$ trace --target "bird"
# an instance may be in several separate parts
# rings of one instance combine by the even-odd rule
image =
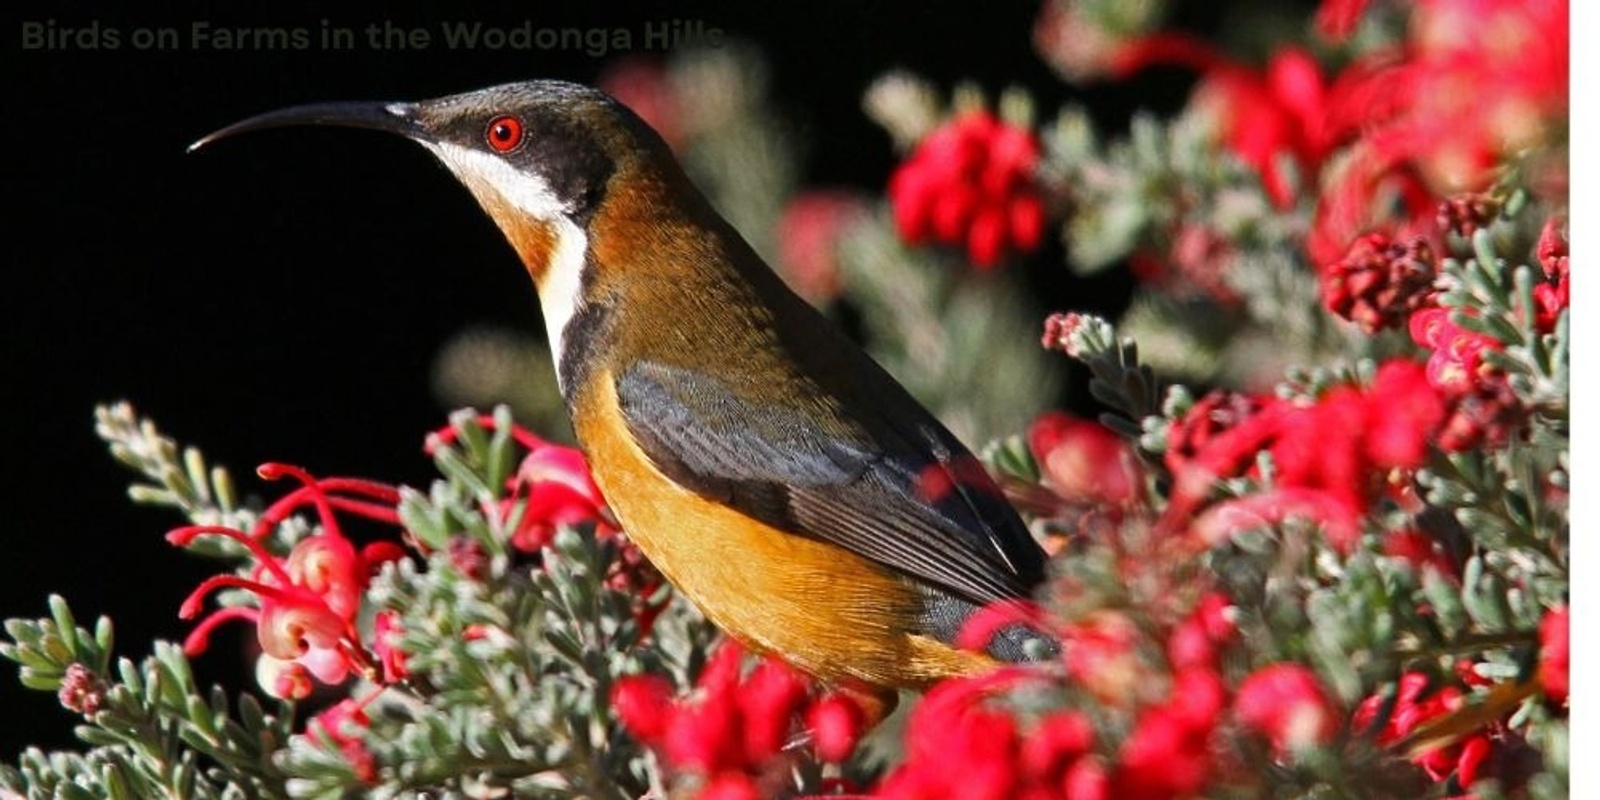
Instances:
[[[245,132],[304,125],[363,128],[404,136],[430,151],[468,191],[503,233],[536,287],[564,403],[595,480],[627,535],[671,584],[722,630],[755,652],[773,655],[859,701],[870,720],[893,710],[900,691],[921,691],[940,680],[1039,657],[1054,645],[1026,626],[1005,627],[981,653],[955,646],[961,627],[987,605],[1025,601],[1046,576],[1046,556],[997,485],[966,446],[827,317],[795,294],[693,184],[661,137],[629,108],[594,87],[537,79],[416,102],[334,102],[295,106],[250,117],[198,139],[190,151]]]

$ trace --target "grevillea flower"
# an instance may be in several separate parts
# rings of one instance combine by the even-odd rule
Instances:
[[[1030,449],[1039,465],[1046,483],[1065,499],[1120,507],[1134,500],[1144,479],[1131,447],[1114,433],[1097,422],[1078,418],[1063,412],[1049,412],[1040,416],[1030,425],[1027,436]]]
[[[1201,452],[1206,452],[1213,439],[1248,419],[1261,409],[1264,401],[1249,395],[1223,390],[1213,390],[1195,402],[1185,414],[1168,423],[1166,450],[1163,457],[1164,462],[1173,475],[1184,474]]]
[[[616,523],[580,450],[547,442],[522,426],[512,425],[511,435],[527,452],[514,475],[507,482],[508,494],[486,511],[512,523],[510,545],[523,552],[538,553],[551,544],[557,531],[563,527],[593,523],[596,535],[617,547],[609,566],[605,582],[610,588],[629,592],[635,603],[635,621],[646,634],[670,598],[659,591],[665,581]],[[466,575],[481,575],[489,563],[480,543],[459,536],[449,543],[452,562]],[[431,435],[425,448],[429,453],[439,445],[453,441],[457,431],[451,426]],[[492,430],[497,423],[491,415],[477,417],[476,424]]]
[[[1219,592],[1210,592],[1202,596],[1192,612],[1174,628],[1168,637],[1166,650],[1169,662],[1175,670],[1204,669],[1217,669],[1222,650],[1238,640],[1238,631],[1234,621],[1234,608],[1227,596]]]
[[[1490,336],[1461,328],[1450,320],[1450,309],[1434,306],[1419,310],[1411,316],[1408,325],[1410,336],[1415,343],[1432,351],[1427,366],[1428,381],[1442,392],[1458,394],[1470,391],[1485,375],[1483,371],[1483,354],[1490,349],[1502,349],[1504,345]]]
[[[1224,709],[1225,692],[1219,677],[1209,670],[1194,670],[1177,674],[1167,701],[1144,709],[1119,749],[1110,779],[1113,797],[1147,799],[1183,797],[1199,793],[1216,769],[1210,742]]]
[[[1539,628],[1540,645],[1538,675],[1546,697],[1552,704],[1565,705],[1569,695],[1570,633],[1569,612],[1567,606],[1545,612]]]
[[[1547,281],[1534,286],[1536,325],[1540,332],[1549,333],[1553,331],[1561,314],[1570,305],[1569,260],[1569,247],[1563,230],[1564,220],[1552,217],[1544,226],[1536,250],[1537,257]]]
[[[1179,524],[1191,515],[1221,479],[1251,474],[1261,450],[1271,454],[1275,469],[1273,490],[1218,504],[1195,523],[1195,532],[1206,541],[1221,541],[1235,531],[1304,516],[1319,521],[1335,546],[1350,547],[1360,530],[1360,522],[1392,469],[1410,470],[1423,465],[1431,438],[1445,420],[1445,403],[1425,379],[1420,365],[1392,359],[1380,367],[1370,387],[1338,386],[1309,403],[1274,397],[1258,398],[1252,411],[1223,429],[1206,432],[1202,445],[1194,446],[1187,435],[1177,437],[1185,451],[1167,460],[1173,470],[1173,499],[1167,517]],[[1211,424],[1203,418],[1178,422],[1179,434]],[[1215,414],[1222,400],[1197,405],[1189,414]],[[1251,403],[1234,406],[1229,418],[1249,409]]]
[[[307,735],[318,737],[338,749],[359,780],[365,784],[372,785],[377,782],[377,767],[376,760],[363,739],[363,733],[370,728],[371,721],[364,708],[378,695],[376,691],[361,699],[347,698],[317,714],[309,720],[306,727]]]
[[[1357,136],[1338,175],[1327,176],[1307,249],[1316,264],[1334,261],[1353,238],[1375,227],[1393,223],[1386,198],[1402,198],[1405,219],[1425,221],[1430,195],[1479,190],[1492,179],[1491,170],[1502,154],[1531,150],[1562,135],[1568,104],[1568,4],[1560,0],[1484,0],[1466,3],[1429,0],[1416,3],[1407,39],[1400,47],[1363,54],[1337,80],[1326,123],[1332,137]],[[1351,3],[1340,14],[1352,29],[1363,4]]]
[[[1031,131],[1000,121],[984,110],[960,115],[927,135],[907,161],[892,176],[888,190],[900,236],[910,243],[932,242],[964,247],[972,263],[982,268],[995,267],[1007,253],[1030,252],[1039,246],[1044,230],[1044,203],[1033,174],[1040,157],[1039,141]]]
[[[172,531],[167,538],[175,546],[187,546],[202,535],[222,536],[243,544],[256,561],[249,577],[222,574],[206,580],[185,600],[179,615],[186,619],[196,617],[206,596],[221,588],[239,588],[256,595],[258,606],[224,606],[200,622],[183,644],[189,656],[205,651],[211,631],[224,622],[236,619],[254,623],[264,656],[296,665],[275,667],[268,690],[287,696],[305,696],[304,676],[308,674],[325,683],[339,683],[350,671],[373,673],[372,662],[354,626],[370,576],[382,561],[400,557],[404,551],[374,544],[358,550],[343,534],[333,511],[337,509],[396,525],[398,494],[392,487],[353,479],[316,479],[298,468],[270,463],[258,471],[265,478],[292,477],[302,485],[263,512],[251,533],[220,526],[189,526]],[[323,530],[296,543],[285,559],[270,553],[261,542],[273,529],[301,506],[314,505]]]
[[[1447,416],[1440,428],[1437,444],[1445,452],[1460,452],[1486,443],[1498,445],[1508,441],[1526,419],[1527,411],[1509,384],[1505,374],[1486,361],[1485,353],[1503,348],[1503,343],[1487,335],[1464,329],[1450,320],[1450,309],[1430,306],[1414,313],[1408,324],[1411,338],[1417,344],[1431,351],[1427,365],[1427,379],[1448,402]]]
[[[1367,508],[1385,484],[1390,469],[1413,470],[1423,465],[1431,439],[1445,420],[1445,402],[1428,382],[1420,364],[1394,359],[1381,366],[1369,387],[1338,386],[1309,403],[1273,397],[1257,400],[1259,409],[1209,438],[1191,454],[1172,461],[1175,488],[1167,519],[1181,526],[1205,501],[1219,480],[1252,474],[1260,451],[1271,453],[1275,470],[1272,490],[1216,504],[1194,522],[1193,532],[1207,542],[1223,541],[1233,532],[1300,516],[1320,522],[1331,543],[1343,549],[1354,544]]]
[[[1432,692],[1429,676],[1418,672],[1408,672],[1401,676],[1394,696],[1390,699],[1381,694],[1366,698],[1356,709],[1351,718],[1351,728],[1358,734],[1372,735],[1380,746],[1398,742],[1425,724],[1460,708],[1464,702],[1461,691],[1452,685]],[[1412,760],[1426,771],[1433,780],[1442,781],[1454,775],[1458,785],[1467,789],[1477,780],[1479,768],[1494,750],[1493,740],[1482,730],[1450,745],[1430,748],[1415,755]],[[1382,726],[1377,728],[1381,713],[1387,706],[1389,713]]]
[[[697,681],[694,693],[675,699],[672,683],[658,676],[632,676],[619,679],[613,686],[610,702],[623,726],[638,740],[660,753],[673,770],[698,775],[704,787],[720,786],[733,797],[746,786],[764,786],[763,778],[787,773],[793,753],[785,747],[809,724],[818,757],[826,761],[842,761],[852,753],[864,727],[861,709],[842,693],[815,697],[806,678],[778,660],[763,659],[745,674],[743,669],[744,651],[737,645],[727,641],[714,652]]]
[[[1022,733],[1018,728],[1019,720],[1002,709],[988,707],[988,700],[1026,679],[1027,673],[1017,668],[1004,668],[985,675],[947,680],[932,687],[911,714],[906,735],[906,760],[880,783],[876,796],[898,800],[920,800],[956,796],[986,800],[1002,800],[1023,795],[1025,776],[1023,772]],[[1037,754],[1031,760],[1046,763],[1053,760]]]
[[[516,472],[507,482],[508,494],[491,511],[505,520],[514,520],[511,535],[512,546],[525,552],[536,553],[551,543],[555,534],[561,527],[594,522],[600,535],[608,535],[617,529],[581,451],[544,440],[521,426],[513,425],[511,435],[527,451]],[[431,455],[437,447],[453,442],[458,433],[453,426],[436,431],[428,437],[424,450]],[[485,429],[493,430],[497,424],[491,415],[481,415],[474,422]]]
[[[1191,99],[1191,107],[1214,122],[1227,149],[1257,172],[1269,197],[1280,207],[1288,208],[1296,201],[1296,187],[1281,160],[1288,159],[1299,176],[1315,176],[1336,142],[1326,120],[1330,89],[1318,63],[1307,51],[1290,46],[1274,53],[1263,70],[1255,70],[1234,61],[1203,42],[1181,34],[1163,33],[1128,42],[1117,55],[1117,72],[1124,76],[1154,64],[1170,63],[1191,67],[1204,74]]]
[[[1342,720],[1316,675],[1304,665],[1293,663],[1276,663],[1256,670],[1239,685],[1233,701],[1233,714],[1243,725],[1267,737],[1280,754],[1289,754],[1326,743],[1336,734]]]
[[[850,757],[864,732],[865,721],[863,712],[857,703],[843,696],[831,694],[820,698],[805,712],[805,723],[812,736],[818,757],[825,762],[842,763]]]
[[[1450,197],[1440,203],[1436,218],[1438,229],[1469,240],[1477,230],[1487,227],[1501,212],[1501,203],[1490,195],[1478,193],[1467,193]]]
[[[1385,555],[1403,560],[1420,574],[1432,570],[1452,581],[1458,580],[1462,565],[1443,548],[1437,539],[1420,530],[1406,529],[1385,533],[1382,544],[1382,551]]]
[[[1373,233],[1357,238],[1342,259],[1328,267],[1321,275],[1322,300],[1332,313],[1354,323],[1367,333],[1402,325],[1412,313],[1428,304],[1434,293],[1432,286],[1436,273],[1434,253],[1425,238],[1416,237],[1404,242],[1396,242],[1384,233]]]

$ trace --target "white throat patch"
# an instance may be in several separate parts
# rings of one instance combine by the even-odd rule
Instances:
[[[498,157],[485,152],[445,142],[423,142],[483,204],[486,192],[552,227],[556,234],[555,246],[545,274],[538,287],[540,302],[554,359],[559,366],[563,354],[565,328],[582,305],[581,276],[587,245],[586,233],[570,218],[571,210],[538,175],[517,170]]]

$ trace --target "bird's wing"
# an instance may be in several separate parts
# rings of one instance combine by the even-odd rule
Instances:
[[[920,406],[897,409],[900,419],[843,419],[837,409],[819,408],[814,416],[747,402],[715,379],[691,371],[644,361],[629,368],[616,381],[621,410],[635,440],[659,469],[680,484],[779,529],[828,542],[980,604],[1024,596],[1043,576],[1043,556],[1023,525],[973,457]]]

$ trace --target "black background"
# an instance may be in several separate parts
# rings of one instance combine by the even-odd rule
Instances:
[[[360,46],[352,52],[134,51],[127,40],[133,28],[192,24],[318,28],[322,20],[356,29],[373,22],[437,29],[442,20],[640,28],[646,20],[695,19],[763,49],[772,64],[773,96],[808,141],[807,182],[880,192],[895,162],[887,139],[859,110],[860,93],[877,74],[906,67],[949,87],[968,77],[992,92],[1014,82],[1033,90],[1042,110],[1083,100],[1113,129],[1137,106],[1170,110],[1182,102],[1189,79],[1158,71],[1128,83],[1077,90],[1056,79],[1029,44],[1036,3],[985,3],[958,14],[932,11],[925,2],[866,2],[793,4],[684,3],[667,12],[610,4],[461,5],[447,10],[246,11],[231,3],[174,11],[80,10],[23,4],[6,23],[5,183],[12,195],[6,211],[4,480],[0,540],[0,617],[44,616],[46,593],[65,593],[83,621],[108,613],[117,621],[120,654],[139,659],[152,638],[181,639],[188,627],[174,615],[181,600],[209,569],[165,545],[161,534],[180,521],[171,512],[133,507],[123,496],[130,476],[108,458],[91,430],[93,404],[123,397],[236,473],[245,491],[261,491],[249,470],[266,459],[302,464],[321,474],[351,474],[420,484],[432,474],[420,450],[422,435],[444,419],[429,389],[430,360],[450,334],[476,322],[541,331],[534,292],[501,237],[468,196],[423,150],[401,140],[347,131],[305,130],[260,134],[191,156],[183,148],[199,135],[250,114],[301,102],[340,99],[419,99],[532,76],[591,81],[607,61],[578,52],[386,51]],[[0,756],[10,761],[24,743],[68,746],[73,720],[50,695],[22,691],[8,662],[0,668]],[[1069,278],[1056,246],[1023,265],[1050,306],[1115,307],[1128,290],[1121,278],[1086,284]],[[119,50],[22,50],[22,22],[52,20],[58,30],[98,23],[124,34]],[[225,655],[200,659],[203,680],[250,681]]]

